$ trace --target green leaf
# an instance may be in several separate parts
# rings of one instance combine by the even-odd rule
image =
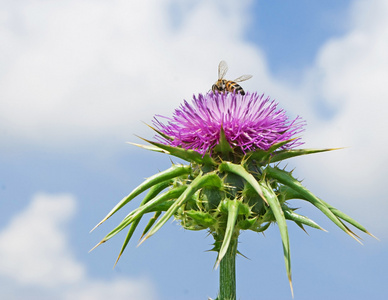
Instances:
[[[364,227],[359,223],[346,214],[337,209],[326,202],[322,200],[321,200],[336,216],[347,222],[355,227],[361,231],[369,235],[378,240],[379,239],[372,234]]]
[[[91,231],[92,231],[104,222],[120,209],[137,196],[146,190],[155,185],[160,183],[182,175],[191,173],[191,167],[183,165],[173,165],[172,167],[166,170],[156,174],[150,177],[132,191],[129,195],[125,197],[106,215],[104,219],[97,224]]]
[[[284,160],[290,158],[299,156],[304,155],[317,153],[330,151],[342,149],[344,148],[328,148],[326,149],[301,149],[281,150],[273,153],[273,155],[270,160],[271,164],[272,163]]]
[[[185,214],[195,221],[195,223],[205,228],[212,226],[217,223],[217,219],[216,219],[208,212],[201,211],[195,210],[190,210],[185,212]]]
[[[272,211],[274,215],[279,228],[282,241],[285,262],[287,274],[290,285],[292,295],[293,295],[293,291],[291,275],[291,267],[290,248],[288,231],[285,216],[282,209],[279,201],[276,195],[272,189],[269,184],[263,181],[260,181],[260,185],[262,189],[264,196],[267,200]]]
[[[218,175],[213,172],[211,172],[204,175],[199,174],[187,187],[186,189],[179,197],[171,206],[168,210],[160,219],[143,239],[139,244],[139,245],[158,231],[171,217],[178,209],[181,206],[186,202],[191,199],[195,192],[201,188],[206,187],[213,187],[222,188],[222,182]]]
[[[146,125],[156,132],[161,136],[167,140],[173,140],[173,138],[165,134],[154,127],[146,123],[145,123]]]
[[[143,237],[149,230],[155,222],[160,216],[162,212],[163,211],[156,211],[154,215],[149,221],[146,226],[140,238],[141,240]]]
[[[161,203],[171,199],[178,198],[184,191],[188,187],[184,186],[180,186],[169,190],[162,194],[154,198],[148,202],[137,208],[131,212],[121,221],[119,225],[112,230],[94,247],[89,251],[91,251],[101,244],[106,242],[132,223],[133,222],[141,218],[144,214],[149,212],[153,208]],[[128,235],[129,239],[132,235]],[[126,239],[125,246],[126,246],[127,241]],[[138,225],[134,225],[135,227]]]
[[[154,208],[172,199],[176,199],[180,197],[184,192],[187,188],[188,187],[184,185],[182,186],[175,187],[158,196],[154,198],[150,201],[137,208],[131,212],[125,217],[121,223],[123,224],[127,224],[127,226],[135,220],[139,218],[143,215],[147,213],[152,212]]]
[[[263,232],[268,229],[271,224],[271,222],[269,222],[263,225],[258,226],[255,228],[250,230],[252,230],[256,232]]]
[[[293,189],[286,185],[281,185],[279,189],[280,194],[283,196],[284,196],[284,200],[297,199],[301,199],[306,200],[301,194]]]
[[[297,138],[293,138],[293,139],[288,140],[277,143],[276,143],[273,145],[267,150],[257,149],[253,151],[249,152],[247,152],[245,156],[250,158],[251,159],[257,160],[260,163],[266,163],[270,160],[271,156],[272,153],[277,149],[292,141],[296,139]]]
[[[339,218],[347,222],[355,227],[361,231],[369,235],[378,240],[379,239],[372,234],[364,227],[362,225],[346,214],[342,212],[328,203],[319,198],[318,198],[321,202],[329,208],[331,212]],[[286,200],[291,199],[298,199],[307,200],[305,197],[298,192],[291,188],[287,186],[281,186],[280,191],[281,194],[285,195],[286,199]]]
[[[320,199],[313,194],[298,181],[294,178],[287,172],[276,167],[273,168],[269,166],[265,170],[266,174],[272,178],[276,179],[283,184],[288,186],[293,189],[301,195],[304,199],[312,204],[320,210],[334,223],[341,229],[357,241],[362,244],[357,238],[355,234],[339,219],[337,217]]]
[[[121,257],[121,256],[129,242],[132,237],[133,234],[137,227],[140,222],[141,219],[140,218],[136,220],[135,220],[131,225],[130,229],[129,229],[126,237],[123,244],[119,254],[116,260],[113,268],[115,267]]]
[[[219,166],[219,170],[222,172],[229,172],[238,175],[247,181],[261,197],[266,204],[268,205],[267,201],[263,195],[263,193],[260,186],[254,176],[245,169],[242,165],[234,164],[230,162],[222,162]]]
[[[171,199],[160,203],[159,204],[154,206],[147,210],[147,212],[163,212],[168,210],[171,206],[175,200],[173,199]]]
[[[203,165],[210,165],[215,166],[216,164],[212,157],[209,156],[209,154],[202,155],[196,151],[188,149],[187,150],[180,147],[176,147],[152,141],[139,137],[140,138],[149,143],[161,149],[165,150],[165,152],[164,152],[189,162],[192,162]]]
[[[256,228],[257,228],[258,218],[259,217],[255,217],[251,218],[244,218],[238,221],[237,223],[237,227],[240,229],[244,230],[248,230],[248,229],[252,230]]]
[[[324,229],[315,222],[307,217],[296,213],[291,209],[285,206],[282,206],[283,211],[286,219],[290,220],[295,222],[299,225],[298,223],[302,224],[318,229],[325,231],[327,231]]]
[[[171,184],[171,182],[169,181],[165,181],[151,187],[149,191],[142,201],[140,205],[141,206],[148,202],[152,199]],[[131,238],[139,223],[141,219],[141,217],[140,217],[132,223],[130,228],[125,239],[119,254],[114,265],[115,266],[120,258]]]
[[[169,152],[158,147],[149,145],[145,145],[129,142],[126,143],[142,148],[146,150],[148,150],[161,153],[168,154],[169,154]]]
[[[239,202],[236,198],[235,200],[228,200],[228,212],[227,223],[223,240],[218,256],[216,268],[219,264],[226,253],[228,249],[230,243],[233,236],[239,209]]]
[[[222,126],[221,126],[219,142],[214,148],[214,151],[217,152],[224,154],[222,155],[227,155],[234,152],[233,151],[233,150],[226,138],[224,130]]]

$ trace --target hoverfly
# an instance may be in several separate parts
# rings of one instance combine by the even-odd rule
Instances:
[[[240,95],[245,95],[245,93],[243,89],[237,82],[241,82],[249,79],[253,76],[251,75],[243,75],[232,81],[224,79],[225,74],[227,73],[228,69],[227,63],[225,61],[221,61],[219,64],[218,69],[218,79],[215,84],[212,85],[212,90],[213,92],[217,91],[222,92],[234,92],[242,94]]]

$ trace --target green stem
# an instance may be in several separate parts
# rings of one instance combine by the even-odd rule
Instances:
[[[237,238],[232,239],[225,255],[222,259],[220,263],[220,291],[217,300],[236,300],[236,273],[235,262],[237,250]]]

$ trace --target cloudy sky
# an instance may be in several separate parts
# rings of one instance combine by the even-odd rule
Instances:
[[[381,240],[362,235],[364,246],[359,245],[334,226],[321,214],[303,203],[295,202],[300,211],[317,221],[328,233],[309,230],[309,235],[290,225],[290,231],[295,299],[385,299],[387,294],[388,242],[386,174],[388,167],[387,145],[388,109],[388,2],[384,0],[334,1],[278,1],[196,1],[160,0],[148,1],[112,0],[14,1],[0,0],[0,299],[137,299],[158,300],[215,298],[218,288],[218,272],[212,268],[217,255],[209,251],[212,241],[204,232],[187,232],[171,221],[153,237],[137,248],[135,242],[130,244],[116,268],[112,268],[124,237],[120,235],[88,254],[90,250],[124,215],[112,218],[90,235],[89,230],[123,197],[145,178],[170,166],[170,157],[135,148],[125,142],[139,142],[135,134],[151,139],[153,134],[143,122],[150,123],[155,114],[169,115],[185,99],[189,100],[193,94],[207,92],[217,77],[217,65],[222,58],[230,64],[228,76],[232,79],[244,74],[252,74],[253,78],[242,84],[245,90],[260,92],[272,97],[293,117],[300,114],[308,124],[303,136],[306,147],[347,147],[341,150],[293,160],[289,164],[306,186],[321,198],[351,215]],[[264,236],[251,233],[242,233],[239,250],[250,259],[237,258],[238,299],[291,299],[278,230],[273,225]],[[135,201],[128,211],[139,203]]]

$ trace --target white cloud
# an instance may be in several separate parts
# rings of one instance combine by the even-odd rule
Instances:
[[[241,40],[241,34],[248,19],[244,15],[248,1],[243,1],[237,6],[231,1],[203,1],[193,2],[188,6],[172,0],[156,1],[113,1],[105,2],[68,0],[50,3],[46,1],[16,2],[9,4],[3,12],[0,36],[4,42],[0,46],[0,64],[4,66],[0,72],[0,125],[3,129],[4,137],[10,137],[15,141],[29,141],[43,145],[69,145],[81,140],[85,143],[92,140],[115,135],[128,137],[136,127],[145,128],[140,121],[149,122],[155,113],[168,114],[185,97],[190,97],[194,93],[207,91],[216,78],[218,60],[227,59],[232,67],[229,76],[237,77],[243,73],[252,72],[256,66],[255,76],[257,80],[262,79],[260,74],[265,66],[262,58],[257,49]],[[181,12],[181,19],[176,21],[175,10]]]
[[[36,194],[30,204],[25,210],[14,216],[7,226],[0,233],[0,276],[3,282],[7,280],[7,289],[0,291],[0,298],[6,298],[11,294],[14,299],[35,299],[37,295],[49,299],[73,299],[86,300],[105,299],[109,297],[113,299],[156,299],[152,286],[146,279],[133,279],[120,277],[108,282],[87,277],[85,266],[73,256],[65,228],[67,224],[74,215],[76,208],[76,203],[74,197],[70,195],[58,195]]]
[[[84,275],[85,270],[72,256],[66,247],[66,236],[60,229],[64,222],[68,221],[74,212],[75,208],[75,201],[70,195],[52,196],[41,194],[35,196],[29,207],[24,211],[14,217],[6,229],[1,232],[0,237],[0,273],[17,281],[22,284],[27,284],[38,285],[43,287],[74,283],[79,281]]]
[[[92,281],[82,287],[71,290],[66,291],[63,300],[71,300],[75,299],[80,300],[95,300],[118,299],[132,299],[147,300],[156,299],[155,292],[150,288],[150,284],[147,280],[143,279],[135,279],[121,278],[111,282],[97,281],[99,280]]]

